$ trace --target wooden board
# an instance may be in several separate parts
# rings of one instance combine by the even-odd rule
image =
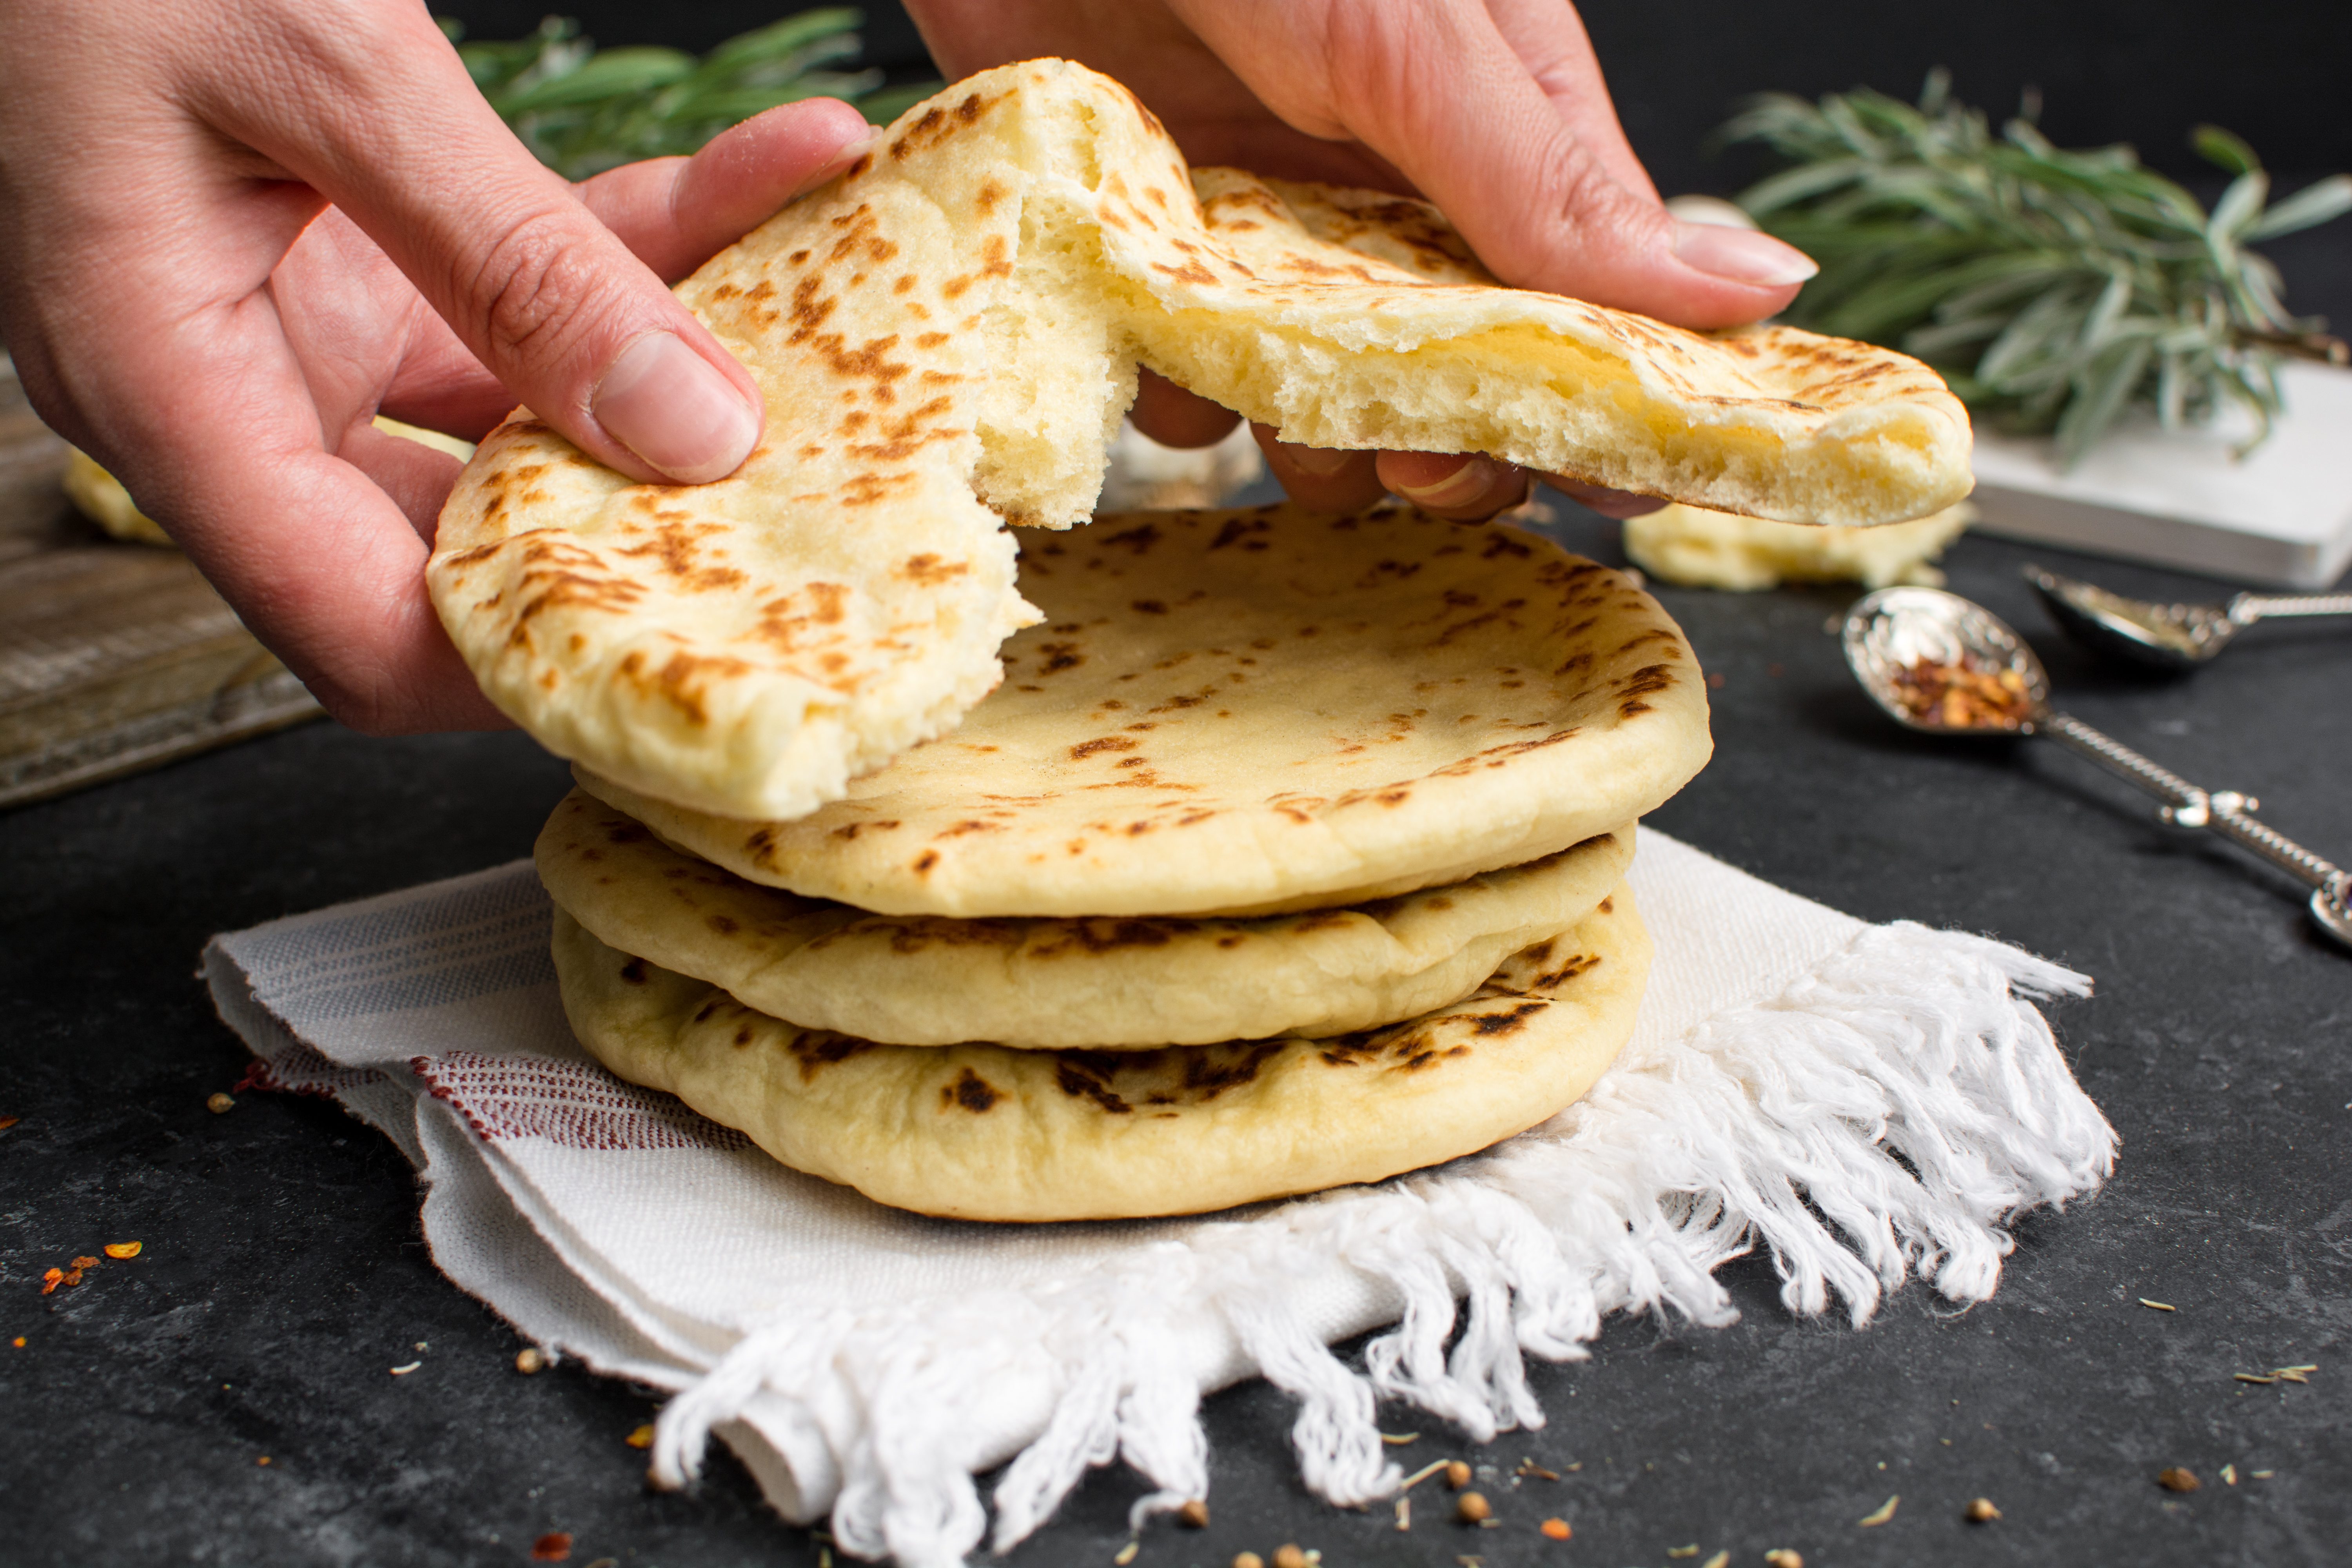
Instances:
[[[168,548],[111,541],[77,514],[58,486],[68,448],[33,415],[8,360],[0,355],[0,808],[42,799],[319,716],[322,711],[297,679],[253,637],[184,556]]]

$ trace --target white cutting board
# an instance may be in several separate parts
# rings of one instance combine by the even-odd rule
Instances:
[[[2286,409],[2268,441],[2242,460],[2233,452],[2252,430],[2252,419],[2233,408],[2210,425],[2164,431],[2151,414],[2137,410],[2091,449],[2071,471],[2059,469],[2051,442],[1977,433],[1974,463],[1981,531],[2268,586],[2317,589],[2331,585],[2352,563],[2352,371],[2294,363],[2280,372]]]

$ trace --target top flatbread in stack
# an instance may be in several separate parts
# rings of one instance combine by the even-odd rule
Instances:
[[[1934,374],[1897,353],[1778,328],[1702,336],[1575,301],[1496,287],[1433,209],[1418,202],[1184,167],[1164,132],[1121,87],[1076,65],[1040,60],[982,74],[908,113],[877,153],[711,261],[679,293],[762,384],[769,416],[764,442],[731,479],[693,489],[629,484],[522,413],[486,441],[446,507],[429,577],[443,620],[489,697],[542,742],[642,795],[738,818],[792,818],[843,795],[850,779],[950,726],[997,680],[996,646],[1027,619],[1001,520],[1065,527],[1087,514],[1139,362],[1301,442],[1478,451],[1607,485],[1756,515],[1849,524],[1933,511],[1967,492],[1968,421]]]
[[[1006,645],[1007,680],[955,731],[850,785],[847,798],[797,820],[751,823],[671,805],[582,769],[583,785],[674,844],[746,879],[891,915],[1093,916],[1262,913],[1385,897],[1546,857],[1651,812],[1697,773],[1709,753],[1705,684],[1678,626],[1625,577],[1506,523],[1466,529],[1400,506],[1332,518],[1286,505],[1241,510],[1124,514],[1029,542],[1020,586],[1051,617]]]

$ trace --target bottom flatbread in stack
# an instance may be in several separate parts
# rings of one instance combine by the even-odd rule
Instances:
[[[1006,647],[1010,680],[956,732],[862,781],[848,801],[790,824],[734,823],[651,803],[587,773],[541,834],[538,865],[559,910],[554,953],[575,1032],[606,1066],[746,1133],[781,1161],[898,1206],[958,1218],[1039,1221],[1186,1214],[1389,1176],[1475,1152],[1550,1117],[1589,1089],[1630,1037],[1650,949],[1624,883],[1636,817],[1675,790],[1706,758],[1704,689],[1673,623],[1619,577],[1513,529],[1464,530],[1394,508],[1340,521],[1278,509],[1106,519],[1059,540],[1023,585],[1050,619]]]

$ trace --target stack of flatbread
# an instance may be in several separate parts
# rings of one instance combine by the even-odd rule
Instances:
[[[908,113],[870,156],[715,259],[679,290],[767,390],[767,437],[735,477],[697,489],[631,484],[521,412],[487,440],[445,510],[430,577],[442,616],[488,694],[579,774],[540,843],[566,1003],[582,1040],[622,1077],[672,1091],[795,1167],[936,1215],[1035,1220],[1191,1213],[1391,1174],[1472,1152],[1549,1117],[1582,1093],[1628,1037],[1650,956],[1623,876],[1637,819],[1688,781],[1708,754],[1704,685],[1678,628],[1627,579],[1507,525],[1462,529],[1398,506],[1336,518],[1286,508],[1087,516],[1140,363],[1305,442],[1486,452],[1550,471],[1751,513],[1866,523],[1932,511],[1967,490],[1967,418],[1931,372],[1896,354],[1777,328],[1707,336],[1495,282],[1425,204],[1185,166],[1158,123],[1117,83],[1061,61],[986,72]]]

